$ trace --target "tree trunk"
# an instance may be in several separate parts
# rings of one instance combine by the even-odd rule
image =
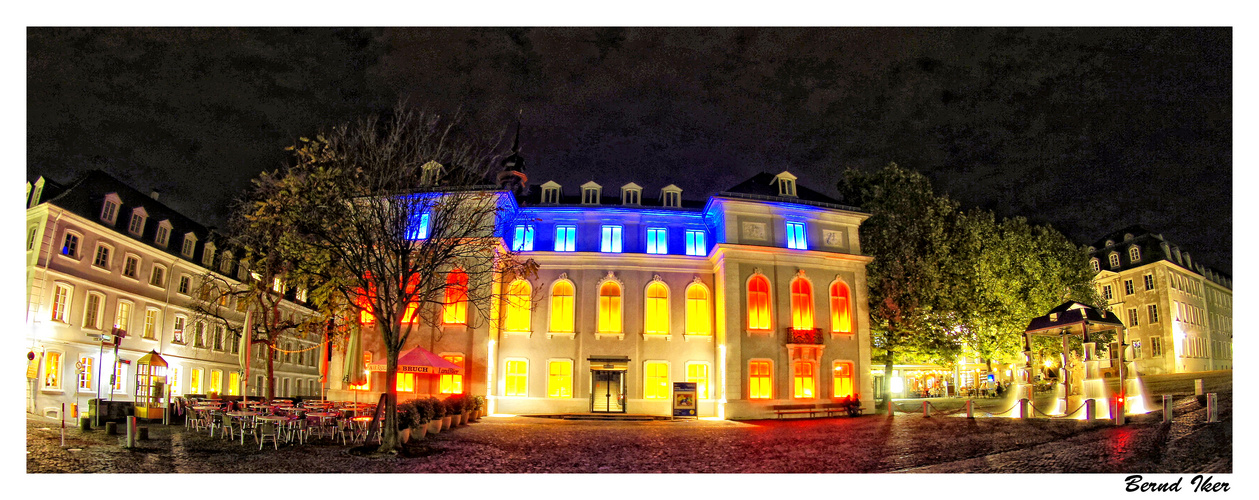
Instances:
[[[397,401],[396,397],[397,391],[397,361],[399,354],[398,350],[390,349],[387,356],[387,365],[385,385],[387,393],[385,412],[381,432],[381,442],[377,451],[381,453],[391,453],[399,448],[399,436],[397,424]]]
[[[275,379],[274,374],[274,357],[272,351],[271,353],[269,348],[266,356],[267,362],[267,374],[266,385],[267,389],[266,396],[266,400],[273,400],[275,397],[275,390],[274,383]]]
[[[884,367],[883,392],[883,398],[882,405],[886,405],[892,399],[891,390],[891,381],[894,363],[894,352],[888,349],[886,356]]]

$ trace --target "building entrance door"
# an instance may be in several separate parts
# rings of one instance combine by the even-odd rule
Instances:
[[[625,389],[624,371],[604,370],[592,370],[591,413],[625,413],[624,397]]]

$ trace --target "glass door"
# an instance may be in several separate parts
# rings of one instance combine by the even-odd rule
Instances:
[[[624,371],[600,370],[592,370],[591,413],[625,413],[626,409],[624,404],[625,390]]]

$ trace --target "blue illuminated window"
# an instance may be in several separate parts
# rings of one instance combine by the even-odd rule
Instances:
[[[407,232],[407,238],[411,240],[420,240],[427,239],[429,235],[429,229],[430,213],[423,213],[421,214],[412,214],[410,227]]]
[[[619,253],[622,252],[622,226],[602,226],[601,248],[601,252]]]
[[[570,252],[575,250],[575,238],[576,226],[567,225],[556,226],[556,234],[554,251],[566,251]]]
[[[513,251],[532,251],[534,240],[534,227],[531,225],[517,225],[515,228],[515,233],[513,241]]]
[[[807,245],[805,237],[805,229],[803,223],[787,222],[788,249],[807,249]]]
[[[694,256],[702,256],[706,255],[705,233],[703,231],[695,230],[688,230],[686,233],[686,254]]]
[[[649,228],[647,231],[647,253],[652,254],[667,254],[667,228]]]

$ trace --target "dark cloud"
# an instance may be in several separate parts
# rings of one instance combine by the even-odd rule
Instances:
[[[160,186],[181,209],[213,219],[256,173],[283,160],[282,148],[300,134],[387,107],[400,98],[438,110],[462,109],[490,128],[507,131],[518,110],[523,110],[522,147],[531,181],[553,179],[571,188],[590,179],[612,188],[633,180],[651,190],[675,182],[696,199],[759,173],[790,168],[805,183],[831,193],[844,168],[876,168],[891,161],[928,173],[940,189],[966,204],[1052,224],[1083,244],[1134,222],[1159,230],[1206,263],[1231,271],[1231,29],[662,29],[578,28],[548,29],[466,28],[404,29],[272,29],[30,29],[28,37],[28,170],[65,179],[87,168],[103,167],[139,187]]]

